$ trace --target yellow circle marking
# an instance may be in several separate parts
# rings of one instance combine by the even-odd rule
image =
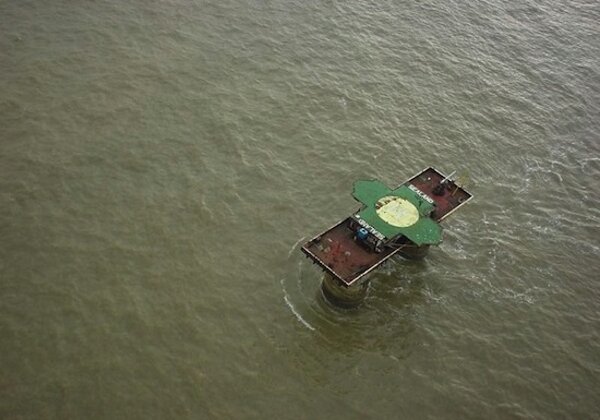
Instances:
[[[402,198],[394,196],[387,196],[378,200],[376,204],[376,211],[378,216],[387,223],[396,227],[409,227],[416,223],[419,219],[419,213],[416,207],[408,201]]]

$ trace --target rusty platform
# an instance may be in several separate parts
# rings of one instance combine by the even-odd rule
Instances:
[[[341,284],[348,287],[361,282],[370,273],[380,266],[391,257],[406,247],[412,247],[417,246],[405,237],[394,238],[390,241],[377,252],[356,240],[357,222],[356,213],[314,237],[302,246],[302,251],[317,264],[328,274],[339,280]],[[447,177],[436,169],[429,167],[414,176],[401,185],[406,186],[428,202],[433,204],[434,208],[430,216],[433,220],[440,222],[444,220],[452,213],[471,199],[472,195],[453,181],[446,181],[440,189],[440,182]]]

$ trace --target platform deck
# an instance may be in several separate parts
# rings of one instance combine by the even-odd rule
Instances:
[[[372,251],[358,242],[354,238],[355,233],[351,226],[352,217],[348,217],[310,240],[302,246],[302,251],[327,273],[337,279],[344,285],[348,287],[359,282],[396,253],[400,251],[400,248],[385,248],[379,253]],[[430,166],[400,185],[413,186],[435,202],[435,209],[432,215],[433,219],[439,222],[447,218],[450,214],[470,200],[472,196],[463,188],[457,185],[452,181],[447,182],[442,195],[433,194],[434,189],[446,176]],[[407,246],[414,245],[408,241]]]

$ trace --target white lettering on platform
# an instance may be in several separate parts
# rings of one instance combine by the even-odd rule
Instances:
[[[410,184],[408,186],[409,190],[410,189],[422,198],[428,202],[432,204],[434,204],[434,200],[416,187],[414,185]]]
[[[370,225],[364,220],[362,218],[358,217],[357,216],[356,220],[362,227],[366,229],[378,239],[383,241],[385,238],[385,236]]]

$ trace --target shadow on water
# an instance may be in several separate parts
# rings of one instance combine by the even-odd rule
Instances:
[[[330,303],[321,291],[322,272],[299,258],[292,258],[297,264],[295,286],[292,281],[281,280],[286,303],[297,319],[316,339],[315,344],[325,346],[331,352],[350,357],[358,352],[374,352],[399,360],[404,359],[410,355],[415,348],[419,347],[420,337],[417,318],[419,309],[429,301],[425,283],[426,263],[398,259],[372,276],[367,295],[363,303],[354,308],[343,308]]]

